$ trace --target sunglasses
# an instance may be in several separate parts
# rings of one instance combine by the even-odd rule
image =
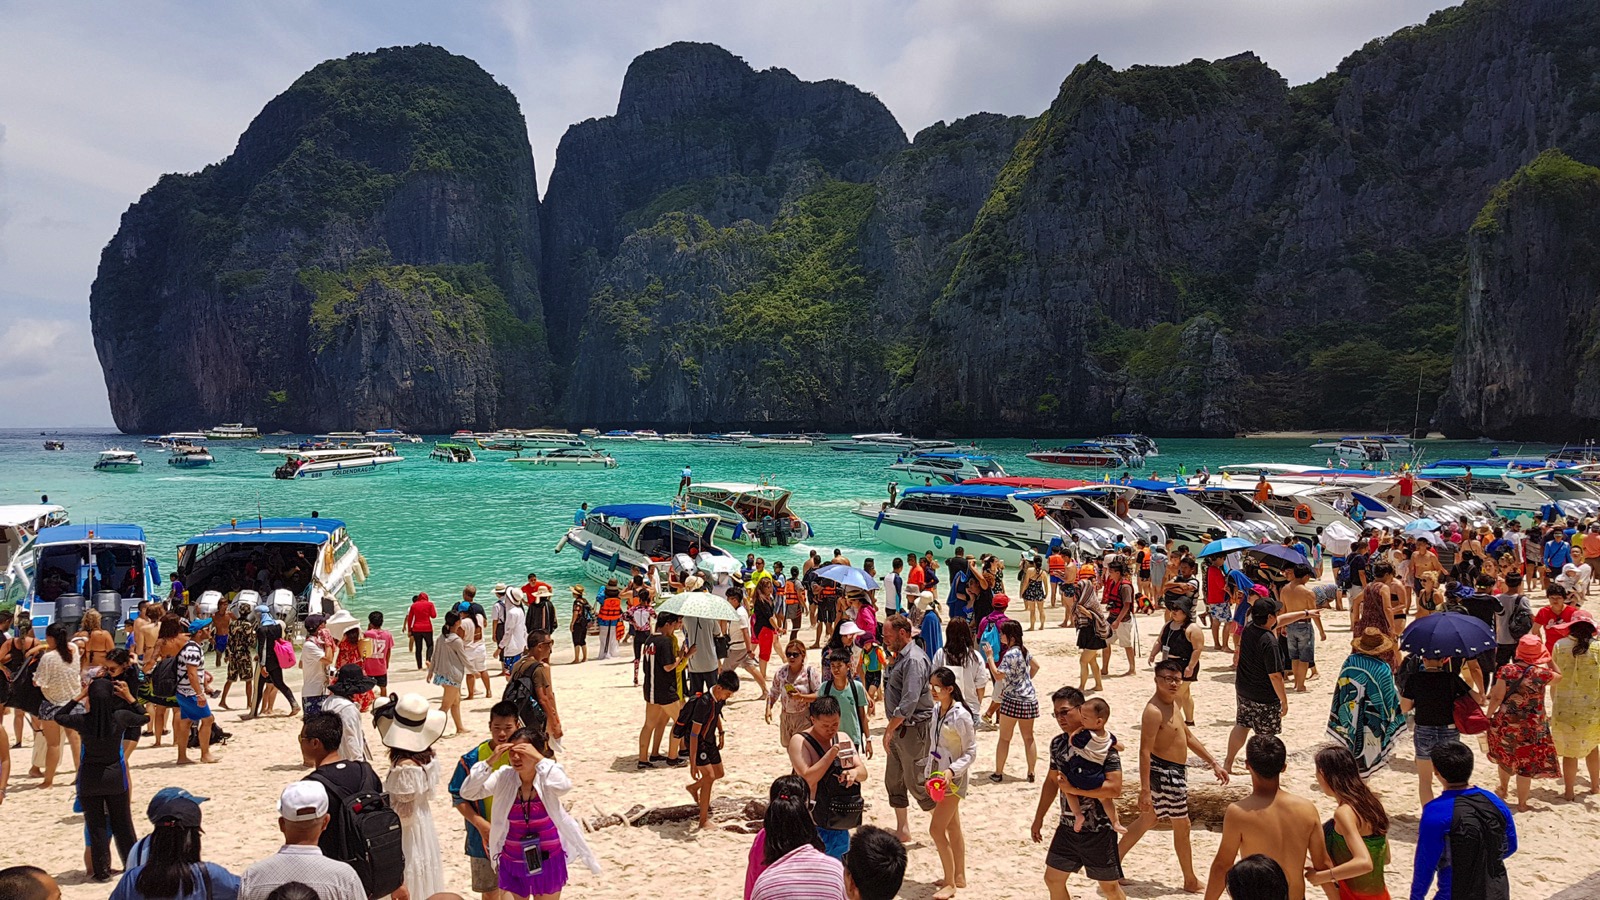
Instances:
[[[805,654],[796,652],[789,652],[785,654],[787,659],[788,658],[792,659],[796,658],[800,658]]]

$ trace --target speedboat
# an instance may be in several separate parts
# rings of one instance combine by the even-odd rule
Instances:
[[[875,538],[892,546],[919,553],[962,546],[974,555],[990,552],[1012,566],[1056,542],[1066,543],[1072,540],[1072,533],[1039,502],[1064,492],[999,485],[956,485],[909,488],[899,494],[893,505],[881,501],[861,503],[851,512],[871,524]]]
[[[1547,495],[1559,506],[1558,513],[1586,517],[1600,515],[1600,490],[1576,475],[1576,470],[1566,471],[1558,469],[1542,469],[1517,475]]]
[[[285,480],[370,474],[384,470],[390,465],[404,461],[387,443],[339,449],[287,451],[285,462],[274,470],[274,477]],[[381,451],[380,447],[387,448],[387,452]]]
[[[565,432],[502,430],[477,440],[480,448],[485,450],[514,452],[525,450],[571,448],[586,448],[588,443],[582,438]]]
[[[1141,518],[1124,518],[1111,511],[1118,496],[1131,493],[1133,489],[1116,485],[1072,479],[1063,479],[1028,476],[996,476],[967,481],[963,485],[997,485],[1059,492],[1035,501],[1035,515],[1041,506],[1048,516],[1061,524],[1075,540],[1079,552],[1089,557],[1098,556],[1115,548],[1117,544],[1131,545],[1141,539],[1153,544],[1164,544],[1167,539],[1166,531],[1159,525]]]
[[[68,524],[68,515],[63,507],[47,503],[0,506],[0,600],[15,603],[28,589],[35,557],[34,545],[38,535],[43,529]]]
[[[100,612],[109,630],[126,623],[131,615],[136,615],[140,602],[158,598],[150,586],[162,583],[156,561],[147,555],[145,534],[140,526],[128,524],[97,524],[93,525],[59,525],[40,529],[34,542],[33,575],[26,591],[21,592],[17,605],[19,621],[31,621],[36,635],[43,637],[46,626],[60,620],[75,630],[85,610],[93,608]]]
[[[184,443],[173,444],[171,455],[167,458],[169,466],[187,469],[207,467],[215,460],[205,447]]]
[[[1383,459],[1394,457],[1409,457],[1416,450],[1410,439],[1402,435],[1388,434],[1370,434],[1368,435],[1346,435],[1336,440],[1327,440],[1312,444],[1312,449],[1339,449],[1341,445],[1348,443],[1376,443],[1381,445],[1385,455]]]
[[[588,448],[559,448],[561,449],[541,450],[529,455],[518,454],[507,459],[507,462],[524,466],[565,469],[613,469],[617,467],[617,460],[605,451]]]
[[[939,483],[962,483],[975,478],[1004,477],[1006,472],[993,456],[960,452],[938,451],[925,451],[901,458],[887,468]]]
[[[392,443],[423,443],[421,437],[395,429],[380,429],[366,432],[364,436],[369,440],[384,441]]]
[[[1417,471],[1418,475],[1452,487],[1468,497],[1486,504],[1489,512],[1507,517],[1528,520],[1541,518],[1558,501],[1540,488],[1538,482],[1524,474],[1513,474],[1511,461],[1491,460],[1442,460]]]
[[[1247,538],[1256,542],[1279,541],[1290,535],[1290,530],[1270,511],[1257,504],[1249,494],[1221,486],[1202,487],[1173,482],[1150,480],[1135,480],[1123,484],[1136,490],[1126,497],[1129,517],[1142,517],[1162,526],[1174,541],[1200,546],[1219,534]]]
[[[644,429],[633,432],[636,439],[646,442],[663,442],[664,438],[656,431],[649,429]]]
[[[1142,466],[1144,460],[1132,453],[1124,446],[1093,441],[1047,449],[1036,449],[1024,455],[1029,459],[1046,464],[1085,468],[1109,468]]]
[[[898,433],[864,433],[852,435],[847,439],[826,440],[825,445],[833,450],[851,452],[904,454],[922,449],[932,450],[944,446],[951,446],[948,442],[932,441],[926,442],[906,437]]]
[[[274,609],[274,615],[302,618],[309,613],[330,614],[353,599],[358,583],[366,580],[370,569],[341,520],[324,518],[249,518],[236,519],[190,538],[178,547],[177,565],[173,575],[194,598],[214,590],[225,596],[246,589],[267,598],[285,591],[293,600],[291,609]]]
[[[46,440],[44,443],[44,449],[48,451],[60,451],[66,449],[64,442],[57,440]]]
[[[107,472],[138,472],[144,464],[133,451],[118,449],[109,449],[101,452],[93,466],[96,471]]]
[[[1391,459],[1390,445],[1375,440],[1347,439],[1336,443],[1333,448],[1337,457],[1341,460],[1367,462],[1382,462]]]
[[[750,544],[787,546],[790,542],[812,537],[812,528],[790,509],[788,504],[792,491],[778,486],[735,483],[708,483],[692,484],[688,489],[685,503],[689,509],[719,516],[717,535],[722,540]]]
[[[1124,446],[1135,455],[1146,458],[1159,456],[1159,450],[1155,441],[1146,435],[1140,434],[1125,433],[1123,434],[1106,435],[1095,439],[1095,442],[1110,445]]]
[[[1600,463],[1600,446],[1591,441],[1581,446],[1564,446],[1560,449],[1549,454],[1545,458],[1546,465],[1553,466],[1564,464],[1589,464]]]
[[[436,443],[429,455],[431,459],[452,463],[464,463],[477,462],[476,457],[470,447],[464,444],[446,442]]]
[[[590,440],[621,441],[635,442],[641,439],[635,432],[620,429],[606,432],[602,434],[597,434],[590,436]]]
[[[163,450],[170,450],[179,445],[199,446],[205,444],[208,439],[204,432],[174,432],[143,439],[142,444],[159,448]]]
[[[814,446],[814,440],[807,436],[795,434],[770,434],[766,435],[755,435],[742,437],[738,441],[739,446],[750,449],[760,449],[789,447],[796,448],[806,448]]]
[[[663,441],[670,443],[709,446],[738,446],[740,442],[738,438],[724,435],[700,435],[692,433],[670,433],[662,436]]]
[[[313,436],[315,441],[340,445],[367,440],[367,433],[360,431],[334,431]]]
[[[663,504],[636,503],[598,506],[590,510],[582,525],[572,527],[555,546],[556,554],[569,546],[580,553],[585,573],[602,584],[611,578],[627,579],[635,570],[646,574],[655,569],[674,566],[685,573],[694,567],[699,557],[708,555],[733,559],[725,550],[715,545],[714,540],[720,517],[714,513],[689,511]]]
[[[257,428],[237,423],[226,423],[217,426],[205,432],[205,436],[212,439],[259,439],[261,435]]]

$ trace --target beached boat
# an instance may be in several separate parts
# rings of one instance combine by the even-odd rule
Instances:
[[[431,459],[451,463],[468,463],[477,461],[476,457],[470,447],[464,444],[446,442],[436,443],[429,455]]]
[[[210,439],[235,440],[258,439],[261,435],[257,428],[237,423],[225,423],[208,430],[203,434]]]
[[[1418,475],[1451,488],[1486,505],[1489,512],[1510,518],[1520,518],[1525,521],[1544,517],[1559,502],[1526,472],[1513,472],[1510,460],[1465,460],[1453,459],[1440,461],[1418,470]],[[1435,515],[1441,522],[1447,519]]]
[[[784,545],[813,536],[811,527],[789,508],[790,489],[775,486],[738,483],[707,482],[690,485],[685,503],[691,510],[716,514],[719,518],[717,537],[724,541],[767,546]]]
[[[505,461],[522,466],[561,469],[613,469],[617,467],[617,460],[605,451],[588,448],[559,448],[561,449],[542,450],[528,455],[516,454]]]
[[[942,451],[927,451],[900,458],[887,468],[896,471],[903,472],[914,478],[930,479],[935,483],[949,484],[962,483],[975,478],[1004,477],[1007,473],[994,457],[982,454]]]
[[[178,443],[173,446],[168,461],[169,466],[177,468],[190,469],[208,467],[214,460],[213,456],[205,447],[186,443]]]
[[[142,461],[133,451],[118,449],[109,449],[100,452],[93,467],[97,472],[124,473],[140,471],[143,465]]]
[[[710,555],[731,558],[727,551],[715,545],[715,534],[720,518],[717,514],[688,511],[664,504],[635,503],[598,506],[590,510],[582,525],[573,526],[556,545],[555,552],[559,553],[570,547],[581,555],[582,565],[587,575],[601,584],[614,577],[625,581],[634,571],[645,572],[667,566],[675,566],[681,571],[688,571],[700,556]]]
[[[0,605],[15,606],[29,590],[35,556],[34,546],[38,535],[43,529],[68,524],[68,517],[64,508],[53,503],[0,505]]]
[[[1123,484],[1136,490],[1126,498],[1129,517],[1142,517],[1162,526],[1173,540],[1196,547],[1212,539],[1216,535],[1244,537],[1257,542],[1281,540],[1291,532],[1274,514],[1255,502],[1249,494],[1221,486],[1201,487],[1167,481],[1133,480]]]
[[[46,626],[56,621],[66,622],[74,629],[86,609],[97,608],[109,630],[127,622],[143,601],[158,598],[152,587],[162,583],[156,561],[146,554],[146,537],[141,527],[129,524],[97,524],[93,525],[58,525],[41,529],[35,538],[33,569],[29,587],[18,602],[19,620],[32,621],[35,633],[42,638]]]
[[[1113,510],[1118,496],[1130,493],[1134,489],[1098,482],[1030,476],[994,476],[963,482],[967,485],[999,485],[1057,492],[1035,501],[1035,515],[1041,507],[1069,533],[1076,543],[1067,543],[1068,549],[1075,549],[1082,558],[1093,557],[1113,549],[1120,543],[1129,546],[1142,539],[1152,544],[1165,544],[1168,536],[1161,526],[1141,518],[1118,516]]]
[[[1135,455],[1123,446],[1090,441],[1082,443],[1047,449],[1038,448],[1024,455],[1029,459],[1046,464],[1084,468],[1114,468],[1135,466]],[[1142,466],[1142,457],[1138,462]]]
[[[281,590],[293,598],[289,608],[274,608],[274,615],[294,621],[310,613],[330,614],[353,599],[358,585],[369,575],[369,566],[350,537],[343,521],[326,518],[240,518],[193,536],[179,546],[174,579],[181,581],[190,595],[197,598],[212,590],[224,596],[243,590],[255,591],[260,597],[271,598]]]
[[[386,470],[389,466],[404,461],[387,443],[326,450],[287,451],[285,462],[274,470],[274,477],[284,480],[310,479],[371,474]]]

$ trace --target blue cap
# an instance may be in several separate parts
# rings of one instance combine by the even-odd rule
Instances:
[[[192,621],[189,625],[189,633],[193,634],[210,626],[213,620],[209,618]]]
[[[456,609],[461,612],[465,612],[469,611],[471,607],[471,603],[464,600],[459,602]]]
[[[147,816],[153,823],[157,819],[157,814],[166,803],[175,799],[184,799],[198,804],[206,802],[209,798],[195,795],[180,787],[166,787],[159,790],[151,799],[147,808]]]

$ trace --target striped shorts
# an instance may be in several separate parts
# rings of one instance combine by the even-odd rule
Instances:
[[[1187,768],[1185,764],[1171,762],[1151,755],[1151,794],[1153,807],[1158,819],[1185,819],[1189,817],[1187,788]]]

